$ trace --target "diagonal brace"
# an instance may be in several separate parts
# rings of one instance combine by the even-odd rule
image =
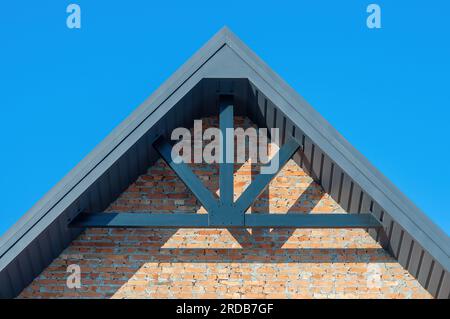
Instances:
[[[194,195],[200,202],[205,208],[209,212],[215,210],[218,206],[218,202],[212,193],[205,187],[201,181],[192,171],[187,164],[182,161],[180,156],[178,154],[172,158],[172,145],[166,141],[163,137],[159,137],[154,143],[153,145],[162,157],[188,188],[192,191]]]
[[[272,180],[284,166],[300,147],[299,143],[295,140],[293,138],[289,138],[287,142],[282,146],[274,157],[278,157],[278,168],[276,172],[264,174],[259,174],[245,190],[241,195],[237,201],[235,207],[241,212],[245,213],[252,204],[261,193],[266,189],[268,185]],[[268,165],[272,165],[275,159],[273,158]]]

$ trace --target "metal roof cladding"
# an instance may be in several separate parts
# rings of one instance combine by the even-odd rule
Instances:
[[[67,227],[80,212],[98,212],[103,210],[142,173],[159,158],[159,153],[151,146],[157,136],[167,136],[174,127],[191,125],[193,119],[214,114],[215,110],[209,106],[215,103],[220,94],[234,94],[236,114],[247,116],[260,127],[279,127],[282,137],[291,136],[302,146],[303,156],[295,155],[294,159],[349,213],[371,212],[383,225],[383,232],[372,229],[368,232],[385,247],[434,297],[450,299],[450,238],[356,150],[317,112],[225,26],[181,67],[71,171],[24,215],[0,240],[0,297],[7,298],[15,297],[78,236],[84,229]]]

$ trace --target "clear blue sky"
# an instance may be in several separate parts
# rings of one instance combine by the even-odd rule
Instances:
[[[0,7],[0,168],[0,235],[4,232],[105,137],[119,123],[222,26],[227,25],[263,59],[305,98],[358,149],[437,223],[450,235],[450,174],[448,166],[450,159],[450,27],[449,23],[450,1],[400,0],[392,1],[232,1],[168,1],[56,1],[52,0],[24,1],[5,1]],[[382,10],[382,30],[369,30],[366,26],[366,6],[373,2],[379,4]],[[66,6],[71,3],[80,4],[82,12],[82,30],[71,30],[66,27]]]

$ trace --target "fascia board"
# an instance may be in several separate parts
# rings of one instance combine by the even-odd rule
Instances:
[[[228,30],[227,35],[227,44],[248,65],[253,72],[249,72],[249,80],[259,89],[296,124],[335,162],[389,213],[394,220],[398,223],[427,251],[440,262],[446,270],[450,272],[450,238],[436,225],[393,184],[380,172],[334,128],[307,102],[252,51],[233,34]]]
[[[99,170],[99,165],[113,153],[127,150],[126,146],[119,147],[125,138],[136,132],[136,128],[151,116],[165,102],[187,81],[214,55],[225,45],[226,33],[225,27],[217,33],[168,79],[147,99],[119,125],[75,167],[58,183],[48,192],[0,238],[0,270],[12,260],[5,255],[8,251],[12,253],[10,257],[14,256],[23,249],[63,211],[61,207],[67,207],[70,200],[75,200],[76,196],[67,196],[74,190],[84,188],[93,182],[93,178],[85,179],[89,175],[93,175],[94,170]],[[39,227],[34,228],[39,222]],[[114,162],[106,161],[111,164]],[[13,251],[9,251],[14,247]]]

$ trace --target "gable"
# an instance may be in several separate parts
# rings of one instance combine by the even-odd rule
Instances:
[[[86,230],[78,237],[20,294],[20,298],[208,298],[431,298],[430,294],[385,250],[363,229],[243,229],[109,228],[105,229],[91,228]],[[200,203],[163,160],[159,159],[133,183],[106,209],[107,213],[135,212],[149,214],[172,214],[176,212],[199,214],[207,213]],[[252,214],[263,214],[269,212],[276,214],[345,214],[344,209],[325,192],[294,160],[290,160],[250,209]],[[235,199],[239,197],[259,173],[261,164],[248,160],[234,168]],[[219,191],[219,165],[191,164],[190,166],[206,187],[215,194]],[[82,274],[81,289],[69,289],[66,285],[66,268],[73,263],[80,266]],[[247,127],[252,124],[247,118],[235,117],[236,127]],[[217,126],[217,118],[202,118],[206,127]]]
[[[150,165],[160,157],[150,146],[158,134],[167,135],[171,128],[201,115],[206,116],[213,112],[208,101],[214,100],[220,92],[234,90],[238,97],[238,109],[260,126],[277,127],[286,132],[294,132],[296,140],[304,147],[304,157],[301,166],[318,181],[327,192],[351,214],[359,210],[370,211],[384,224],[384,235],[372,234],[378,240],[435,296],[447,298],[450,292],[450,239],[360,154],[310,106],[228,30],[224,29],[217,34],[118,127],[107,138],[3,236],[0,242],[0,279],[3,297],[16,295],[35,277],[80,233],[81,229],[68,229],[67,224],[83,211],[102,211]]]

